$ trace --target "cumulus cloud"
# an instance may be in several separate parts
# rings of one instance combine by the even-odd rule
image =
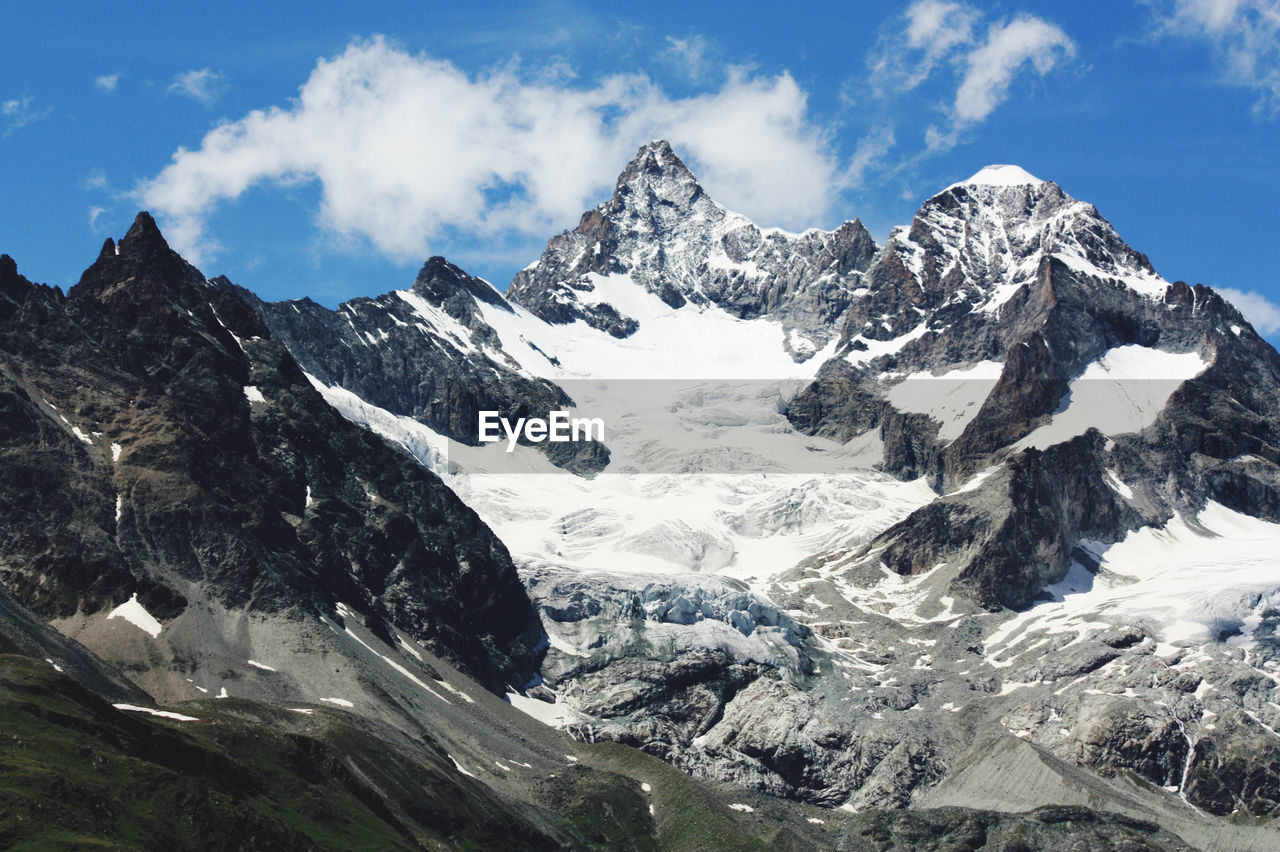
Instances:
[[[1280,332],[1280,306],[1256,291],[1242,291],[1233,288],[1219,287],[1216,291],[1236,307],[1260,334],[1269,336]]]
[[[1226,80],[1232,84],[1254,89],[1258,94],[1254,112],[1261,116],[1275,119],[1280,113],[1280,0],[1150,0],[1149,4],[1157,16],[1156,31],[1158,35],[1171,35],[1209,41]]]
[[[169,92],[191,98],[208,106],[215,102],[221,95],[224,87],[224,77],[220,72],[216,72],[209,68],[188,70],[175,76],[169,87]]]
[[[560,79],[524,76],[513,66],[470,77],[448,62],[405,52],[381,38],[354,42],[336,57],[320,60],[291,105],[255,111],[210,130],[197,150],[179,149],[163,172],[137,186],[137,197],[161,217],[173,244],[196,259],[218,247],[206,228],[207,217],[220,202],[236,199],[252,186],[316,182],[320,190],[319,224],[339,237],[363,241],[400,260],[417,260],[429,253],[429,243],[453,230],[539,236],[573,224],[584,209],[607,197],[618,172],[641,143],[665,137],[689,160],[714,198],[768,224],[806,225],[827,213],[843,184],[843,168],[829,152],[827,133],[808,119],[806,94],[787,73],[768,78],[729,68],[719,89],[684,99],[671,98],[644,75],[614,75],[589,86],[571,87]]]
[[[115,91],[118,85],[121,75],[117,74],[101,75],[95,78],[94,85],[100,90],[106,93],[111,93]]]
[[[7,137],[18,130],[44,118],[52,112],[52,107],[33,108],[33,98],[29,96],[0,101],[0,116],[4,122],[4,131],[0,136]]]
[[[938,73],[951,72],[955,80],[955,93],[945,110],[946,121],[928,128],[925,142],[931,151],[943,150],[954,146],[962,132],[986,120],[1007,98],[1017,75],[1030,72],[1043,77],[1075,54],[1076,46],[1061,28],[1036,16],[1024,14],[992,23],[981,33],[982,13],[970,5],[949,0],[916,0],[898,20],[895,26],[883,33],[868,58],[872,91],[881,96],[890,96],[914,89]]]

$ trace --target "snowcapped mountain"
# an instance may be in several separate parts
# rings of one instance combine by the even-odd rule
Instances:
[[[708,830],[719,848],[744,848],[762,841],[740,798],[774,815],[767,834],[792,849],[828,845],[842,832],[870,827],[877,819],[822,819],[798,804],[763,802],[749,790],[711,789],[638,752],[588,747],[512,708],[550,707],[520,693],[532,688],[548,641],[503,544],[436,476],[383,440],[338,416],[236,287],[208,279],[170,250],[150,217],[142,213],[120,243],[110,240],[70,293],[25,280],[10,256],[0,255],[0,502],[0,710],[4,835],[9,845],[55,845],[70,836],[148,848],[502,848],[546,849],[669,845]],[[1025,819],[995,817],[993,832],[1024,831]],[[963,821],[947,818],[942,832],[963,831]],[[1109,834],[1135,833],[1116,823]]]
[[[301,593],[288,583],[249,582],[214,555],[249,534],[233,554],[288,551],[319,563],[304,598],[318,635],[362,659],[359,699],[386,725],[424,724],[423,707],[447,698],[452,753],[472,718],[450,698],[466,680],[433,676],[436,653],[576,742],[614,741],[649,753],[695,776],[826,809],[794,823],[799,845],[835,845],[817,826],[934,818],[943,808],[1041,814],[1070,839],[1170,847],[1274,848],[1280,804],[1280,576],[1270,555],[1280,536],[1280,356],[1212,289],[1163,280],[1093,207],[1015,166],[991,166],[925,200],[915,218],[878,248],[858,222],[797,235],[760,227],[716,204],[665,142],[649,143],[623,171],[612,198],[555,238],[504,294],[439,257],[428,260],[410,288],[328,309],[307,300],[268,304],[223,279],[208,281],[169,252],[146,218],[66,298],[0,270],[17,412],[55,432],[65,468],[98,477],[74,486],[70,472],[47,491],[79,506],[119,506],[67,540],[111,564],[77,607],[67,603],[80,575],[39,573],[46,564],[15,521],[6,558],[13,596],[112,659],[147,670],[138,680],[168,696],[183,684],[103,638],[107,616],[133,593],[165,638],[210,606],[231,655],[318,673],[305,656],[249,657],[282,627],[233,631],[238,605],[263,618]],[[513,448],[477,440],[477,412],[539,417],[559,408],[604,419],[604,440],[559,446],[523,439]],[[200,515],[197,556],[151,557],[172,512],[146,506],[221,506],[223,493],[284,524],[235,533]],[[210,424],[185,411],[185,364],[217,365]],[[185,455],[138,455],[126,436],[153,433],[157,416]],[[159,310],[170,349],[141,350],[127,328]],[[229,450],[192,486],[190,433]],[[187,644],[172,652],[168,671],[208,673],[214,664]],[[98,348],[60,357],[31,339],[72,340],[87,333]],[[164,485],[120,487],[136,458]],[[40,500],[29,474],[16,502]],[[498,627],[508,608],[520,616],[516,633]],[[337,422],[332,408],[386,441]]]
[[[833,335],[834,325],[853,300],[876,246],[859,220],[847,222],[834,231],[809,230],[800,235],[760,226],[714,202],[665,140],[645,145],[620,176],[612,200],[584,214],[577,228],[551,239],[542,258],[515,276],[507,296],[547,322],[563,324],[578,320],[622,339],[633,334],[645,321],[610,299],[609,279],[625,278],[670,307],[715,305],[736,318],[776,317],[783,323],[785,349],[799,362],[822,349]]]
[[[665,144],[646,145],[620,177],[616,193],[515,278],[505,307],[474,301],[495,339],[528,373],[557,384],[581,411],[611,411],[610,461],[596,478],[527,476],[492,448],[435,445],[450,484],[510,546],[552,641],[542,672],[557,696],[555,722],[582,737],[631,743],[693,772],[804,800],[856,809],[923,802],[956,765],[979,766],[968,778],[1037,771],[1068,779],[1073,764],[1108,777],[1129,772],[1172,792],[1155,796],[1109,782],[1077,803],[1179,825],[1185,838],[1218,831],[1201,812],[1270,814],[1280,788],[1247,780],[1244,765],[1280,756],[1265,732],[1280,722],[1271,704],[1271,598],[1265,554],[1277,533],[1280,359],[1231,306],[1207,288],[1165,282],[1092,206],[1014,166],[989,167],[927,200],[913,221],[877,249],[852,226],[797,237],[758,229],[715,204]],[[328,399],[388,435],[407,410],[378,411],[326,388]],[[1196,588],[1209,575],[1223,585],[1189,597],[1155,590]],[[1030,788],[1016,797],[1017,810],[1051,803]],[[1001,752],[990,738],[1021,738],[1027,745]]]
[[[908,232],[897,231],[868,273],[871,306],[851,308],[839,351],[788,412],[802,430],[843,438],[876,428],[885,443],[885,467],[901,476],[925,475],[944,496],[871,545],[885,551],[874,560],[912,575],[946,562],[963,562],[955,582],[984,604],[1024,606],[1067,571],[1080,539],[1114,543],[1134,529],[1200,510],[1207,499],[1274,521],[1275,468],[1252,461],[1275,444],[1280,359],[1231,306],[1207,288],[1165,283],[1092,208],[1012,167],[998,167],[947,189],[925,203]]]

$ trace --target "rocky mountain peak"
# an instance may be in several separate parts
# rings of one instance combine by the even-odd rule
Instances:
[[[654,140],[641,147],[635,156],[619,176],[618,187],[642,184],[657,185],[697,184],[696,178],[666,140]]]
[[[1043,274],[1045,263],[1053,259],[1090,281],[1115,282],[1148,298],[1162,299],[1168,284],[1156,274],[1147,258],[1127,245],[1093,205],[1077,200],[1052,181],[1041,180],[1018,166],[987,166],[967,180],[953,184],[924,202],[908,227],[895,229],[868,275],[871,298],[863,300],[846,318],[845,341],[860,346],[855,339],[886,341],[904,335],[924,322],[938,331],[966,315],[996,317],[1015,295]]]
[[[620,176],[612,199],[584,214],[577,228],[551,239],[541,259],[517,275],[506,296],[552,324],[581,321],[616,337],[628,337],[640,328],[640,319],[623,314],[600,293],[606,278],[616,287],[623,276],[674,311],[690,305],[697,310],[718,308],[740,319],[775,318],[787,329],[788,350],[799,361],[812,356],[834,336],[835,322],[847,307],[877,248],[860,222],[847,222],[835,231],[810,230],[800,235],[763,227],[715,202],[668,143],[659,139],[642,147]]]
[[[152,216],[146,210],[138,213],[130,229],[118,243],[107,238],[97,259],[84,273],[69,295],[80,300],[91,298],[101,301],[142,300],[182,301],[182,291],[187,287],[203,284],[205,280],[202,274],[171,249]]]
[[[121,254],[149,251],[159,252],[171,250],[153,217],[146,211],[140,211],[136,216],[134,221],[129,230],[119,244]]]
[[[0,318],[4,318],[11,314],[22,301],[26,292],[30,289],[30,284],[18,273],[16,263],[8,254],[1,254],[0,259]]]
[[[5,281],[17,276],[17,268],[15,260],[7,254],[0,254],[0,281]]]
[[[604,215],[626,231],[660,238],[686,230],[686,223],[713,224],[722,221],[727,215],[726,211],[711,199],[693,174],[665,140],[656,140],[642,147],[620,175],[612,199],[603,209]],[[578,230],[591,230],[593,218],[588,212]]]
[[[509,308],[502,296],[485,280],[471,276],[459,267],[440,256],[433,256],[426,261],[415,279],[411,290],[439,306],[459,294],[469,294],[479,300],[507,309]]]

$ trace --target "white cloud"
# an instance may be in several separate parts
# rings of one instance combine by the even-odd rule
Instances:
[[[111,93],[115,91],[118,85],[121,75],[117,73],[116,74],[102,75],[95,78],[94,84],[97,88],[106,93]]]
[[[1247,292],[1227,287],[1216,287],[1216,291],[1236,307],[1260,334],[1269,336],[1280,332],[1280,306],[1266,297],[1254,291]]]
[[[1227,81],[1232,84],[1254,89],[1259,93],[1254,112],[1261,116],[1273,118],[1280,114],[1280,0],[1148,0],[1157,17],[1157,34],[1181,36],[1210,42]]]
[[[671,68],[678,74],[687,80],[694,82],[704,81],[710,77],[714,69],[710,56],[712,46],[704,37],[695,34],[683,39],[678,39],[670,36],[666,37],[666,46],[657,55],[658,60]]]
[[[769,225],[807,226],[829,211],[844,179],[824,131],[808,120],[806,95],[788,74],[765,78],[730,68],[718,90],[674,100],[644,75],[613,75],[589,87],[572,88],[559,78],[524,79],[512,66],[471,78],[447,62],[408,53],[376,38],[355,42],[333,59],[320,60],[293,104],[253,112],[208,132],[197,150],[178,149],[168,167],[136,190],[141,201],[163,219],[171,243],[195,259],[216,249],[204,222],[219,202],[236,199],[253,185],[318,182],[321,192],[319,222],[341,238],[363,240],[399,260],[417,260],[429,254],[429,244],[452,230],[540,236],[575,223],[584,209],[608,197],[617,174],[641,143],[665,137],[688,159],[714,198]]]
[[[941,0],[919,0],[908,8],[899,21],[906,28],[884,31],[868,58],[871,86],[879,94],[909,91],[925,81],[939,64],[957,49],[973,42],[973,27],[980,17],[978,10],[961,3]]]
[[[986,41],[965,57],[963,77],[956,92],[949,128],[942,132],[930,127],[928,144],[930,148],[945,148],[953,146],[960,132],[985,120],[1008,96],[1014,77],[1028,65],[1041,76],[1047,75],[1061,60],[1071,58],[1075,53],[1075,43],[1058,27],[1032,16],[1020,16],[1011,21],[994,25],[988,31]]]
[[[1037,18],[1023,16],[1005,24],[993,26],[989,31],[987,41],[967,57],[965,75],[956,93],[955,113],[959,123],[970,124],[984,120],[1008,95],[1008,90],[1014,75],[1028,62],[1039,75],[1046,75],[1062,59],[1074,56],[1075,46],[1062,30]]]
[[[808,121],[806,94],[787,73],[773,78],[754,77],[731,67],[726,83],[718,90],[686,99],[670,100],[651,87],[645,103],[620,127],[627,149],[643,138],[665,137],[690,158],[711,195],[725,205],[766,223],[805,228],[828,212],[842,186],[836,159],[831,155],[828,134]]]
[[[223,75],[208,68],[189,70],[176,75],[169,87],[169,92],[191,98],[208,106],[217,100],[222,93],[224,86],[224,79]]]
[[[7,137],[18,130],[44,118],[52,112],[52,107],[46,107],[39,109],[32,109],[33,97],[25,96],[21,98],[14,98],[0,102],[0,115],[4,120],[4,130],[0,137]]]
[[[1044,76],[1075,53],[1075,44],[1058,26],[1026,13],[990,24],[981,38],[977,31],[983,13],[970,5],[949,0],[916,0],[896,22],[895,28],[884,31],[868,58],[871,91],[882,97],[896,96],[918,87],[941,69],[950,69],[956,77],[955,92],[945,110],[947,120],[926,130],[926,144],[930,151],[944,150],[955,145],[963,131],[983,122],[1007,99],[1016,76],[1029,71]]]

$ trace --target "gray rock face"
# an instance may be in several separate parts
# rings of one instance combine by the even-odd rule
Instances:
[[[515,276],[507,296],[548,322],[562,324],[580,320],[620,338],[633,334],[640,320],[625,315],[598,295],[598,279],[621,275],[671,307],[714,305],[739,318],[776,317],[788,331],[788,349],[796,360],[805,360],[831,340],[837,322],[852,302],[876,247],[860,221],[847,222],[832,232],[813,230],[797,235],[761,227],[713,202],[666,141],[646,144],[620,176],[612,200],[584,214],[577,228],[551,239],[541,259]]]
[[[534,678],[544,636],[503,545],[439,479],[381,440],[341,418],[308,383],[301,369],[248,304],[226,289],[214,287],[168,247],[150,217],[142,213],[119,245],[110,241],[67,296],[20,280],[11,261],[0,265],[0,429],[4,444],[0,500],[7,508],[0,530],[0,582],[18,602],[47,619],[93,619],[134,596],[154,619],[198,621],[214,609],[310,620],[342,603],[368,614],[380,636],[397,627],[433,647],[494,690],[524,685]]]
[[[0,588],[0,654],[24,655],[57,666],[57,670],[98,695],[115,702],[134,702],[147,699],[146,693],[130,682],[121,672],[106,664],[79,643],[61,634],[16,601],[4,590]]]
[[[915,362],[928,367],[972,361],[997,353],[990,336],[975,329],[999,318],[1010,298],[1042,274],[1041,265],[1046,257],[1064,258],[1073,268],[1102,279],[1133,279],[1150,284],[1158,281],[1146,257],[1130,248],[1092,205],[1071,198],[1052,182],[1005,186],[986,185],[980,181],[953,186],[926,201],[908,228],[896,228],[866,273],[867,296],[857,300],[844,320],[840,343],[845,348],[896,338],[924,324],[928,330],[940,333],[958,322],[964,324],[965,334],[955,335],[943,361],[935,352],[932,365],[917,357]]]

